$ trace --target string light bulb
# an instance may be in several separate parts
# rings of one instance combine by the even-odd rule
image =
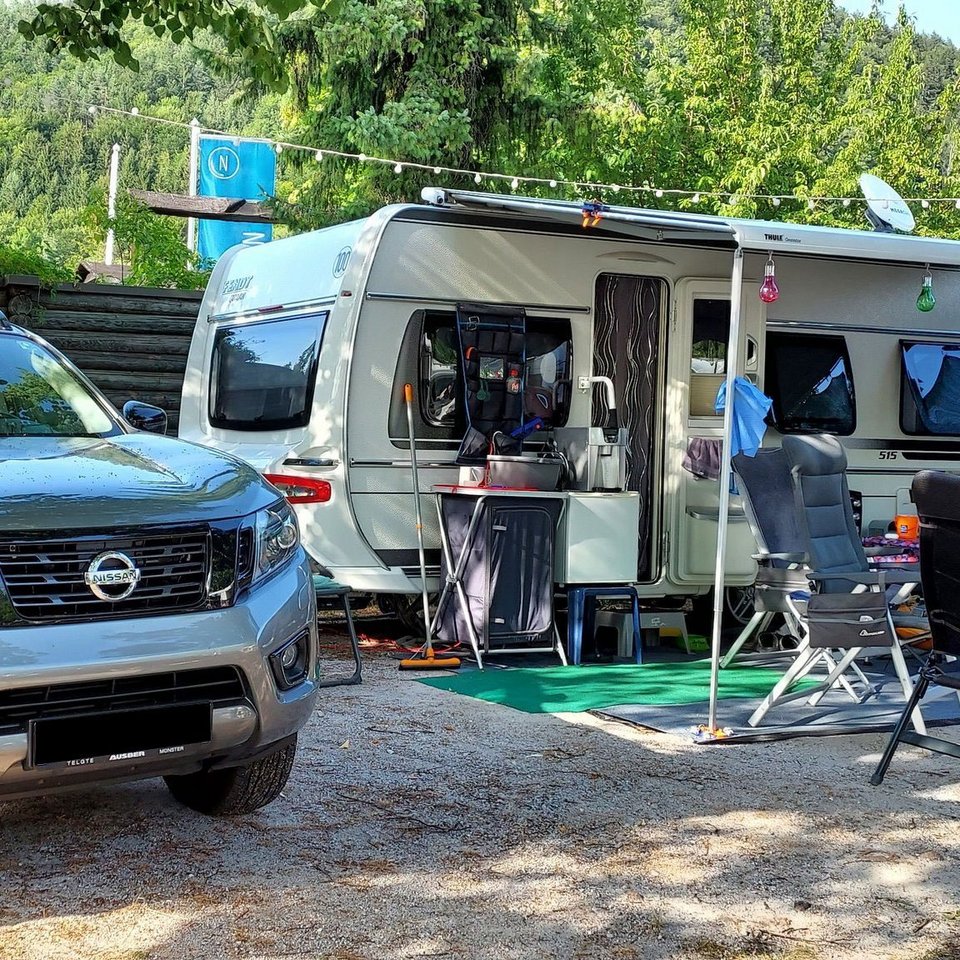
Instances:
[[[919,312],[928,313],[934,309],[936,301],[932,288],[932,276],[930,272],[929,264],[927,264],[925,273],[922,282],[921,290],[916,302],[916,306]]]
[[[661,189],[656,189],[654,192],[656,197],[658,198],[662,198],[663,196],[663,190]]]
[[[850,198],[844,198],[842,202],[844,207],[849,207],[851,203],[851,202]]]
[[[778,197],[773,197],[772,202],[773,206],[776,207],[780,207],[781,203],[781,198],[777,196]]]
[[[779,289],[775,279],[775,266],[773,257],[771,252],[765,265],[764,272],[764,278],[759,289],[759,296],[762,302],[769,304],[778,300],[779,296]]]
[[[433,168],[433,172],[436,176],[442,172],[440,167],[436,166]]]
[[[513,177],[510,184],[512,190],[516,190],[519,186],[519,181],[517,177]]]
[[[480,173],[479,172],[474,175],[474,182],[479,185],[482,181],[482,178]]]
[[[400,174],[403,170],[402,164],[398,162],[394,165],[393,170],[395,174]]]
[[[323,159],[323,151],[318,149],[315,153],[315,160],[320,163]]]
[[[549,185],[550,187],[555,189],[558,185],[557,180],[553,179],[549,181]]]
[[[98,111],[96,106],[90,105],[87,109],[88,113],[92,116],[96,116]]]
[[[692,198],[692,203],[697,204],[701,203],[701,197],[700,193],[695,193]]]
[[[360,162],[366,162],[367,158],[366,154],[364,153],[360,153],[357,158]]]
[[[277,155],[281,154],[283,150],[283,148],[282,144],[278,143],[275,146],[275,151]]]
[[[132,116],[138,116],[139,114],[139,108],[135,106],[131,108],[130,112]]]

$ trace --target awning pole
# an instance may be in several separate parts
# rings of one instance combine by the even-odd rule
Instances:
[[[721,632],[724,601],[725,562],[729,511],[731,474],[732,469],[730,453],[735,399],[734,381],[738,374],[743,276],[743,250],[738,246],[734,256],[731,280],[731,303],[729,336],[726,354],[726,394],[720,464],[718,524],[714,589],[714,606],[708,724],[711,735],[717,728],[717,709],[719,664],[721,656]]]

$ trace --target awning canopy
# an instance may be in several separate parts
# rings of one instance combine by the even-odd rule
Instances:
[[[623,206],[603,205],[599,222],[605,229],[646,240],[713,244],[725,240],[746,252],[902,263],[928,264],[936,269],[960,269],[960,241],[871,231],[733,218]],[[582,224],[584,204],[571,201],[515,197],[497,194],[426,187],[421,194],[423,200],[436,206],[489,211],[548,221]]]

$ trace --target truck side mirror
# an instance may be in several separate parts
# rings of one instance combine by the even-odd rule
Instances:
[[[167,413],[161,408],[134,400],[129,400],[124,404],[122,412],[124,418],[134,429],[164,435],[167,429]]]

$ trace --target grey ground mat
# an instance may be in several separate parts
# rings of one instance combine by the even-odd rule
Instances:
[[[732,730],[731,736],[710,743],[742,743],[771,741],[799,737],[844,735],[892,730],[904,707],[902,690],[895,678],[867,672],[869,679],[880,687],[879,693],[863,704],[856,704],[841,690],[831,690],[816,707],[809,707],[805,699],[774,707],[758,728],[747,727],[747,720],[756,706],[755,700],[719,700],[717,711],[718,725]],[[707,703],[688,703],[675,705],[620,705],[591,712],[599,716],[685,737],[691,736],[693,730],[707,719]],[[933,686],[922,704],[923,717],[930,728],[960,724],[960,703],[955,692]]]

